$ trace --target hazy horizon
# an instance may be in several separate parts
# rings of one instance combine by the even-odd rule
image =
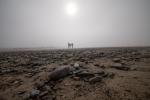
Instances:
[[[78,48],[93,47],[106,47],[143,46],[150,46],[150,0],[0,0],[0,48],[30,48],[47,47],[66,48],[68,42],[74,42],[74,47]]]

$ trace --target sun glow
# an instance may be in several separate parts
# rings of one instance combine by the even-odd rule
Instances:
[[[68,15],[72,16],[76,15],[77,11],[77,7],[75,3],[71,2],[69,2],[66,6],[66,11]]]

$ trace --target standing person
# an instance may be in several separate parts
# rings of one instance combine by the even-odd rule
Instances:
[[[73,48],[74,44],[73,43],[69,43],[68,41],[68,48]]]
[[[68,49],[70,47],[70,43],[68,41]]]
[[[69,43],[68,41],[68,48],[72,48],[72,43]]]
[[[72,47],[73,49],[73,45],[74,45],[72,42]]]

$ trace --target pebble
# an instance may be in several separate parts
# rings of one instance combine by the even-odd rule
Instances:
[[[96,76],[89,79],[90,84],[91,83],[94,83],[102,81],[102,77],[100,76]]]
[[[29,78],[33,76],[33,74],[32,73],[31,73],[24,74],[26,75],[24,76]]]
[[[115,63],[110,66],[112,67],[116,67],[114,68],[118,67],[122,67],[122,64],[118,63]]]
[[[116,75],[115,74],[111,72],[111,73],[108,74],[108,77],[112,78]]]
[[[45,89],[49,91],[51,90],[50,86],[46,85],[45,84]]]
[[[22,98],[24,99],[22,100],[28,100],[30,98],[30,94],[29,93],[25,93],[27,94],[24,94]]]
[[[14,81],[14,84],[18,84],[20,82],[18,81]]]
[[[43,92],[38,96],[42,97],[46,95],[47,93],[48,95],[48,91],[45,91]]]
[[[77,69],[80,65],[77,63],[74,64],[75,69],[77,66]]]
[[[120,62],[120,58],[114,58],[113,61],[116,62]]]
[[[25,93],[25,91],[18,91],[17,94],[20,95]]]
[[[124,66],[120,63],[115,63],[110,66],[113,68],[115,68],[121,70],[129,70],[129,68]]]
[[[79,80],[81,79],[78,77],[73,77],[73,79],[78,81]]]
[[[93,65],[99,67],[100,65],[96,63]]]
[[[34,89],[31,91],[31,95],[30,93],[31,97],[32,97],[36,96],[40,94],[40,91],[36,89]]]
[[[80,77],[85,77],[94,76],[94,74],[86,71],[84,71],[80,73],[77,73],[77,76]]]

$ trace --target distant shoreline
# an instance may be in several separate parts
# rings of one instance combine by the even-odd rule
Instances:
[[[54,50],[70,50],[72,49],[64,48],[60,48],[46,47],[41,48],[43,47],[37,48],[39,47],[35,48],[0,48],[0,52],[13,52],[26,51],[41,51]],[[73,49],[99,49],[112,48],[150,48],[150,46],[121,46],[119,47],[90,47],[76,48]]]

